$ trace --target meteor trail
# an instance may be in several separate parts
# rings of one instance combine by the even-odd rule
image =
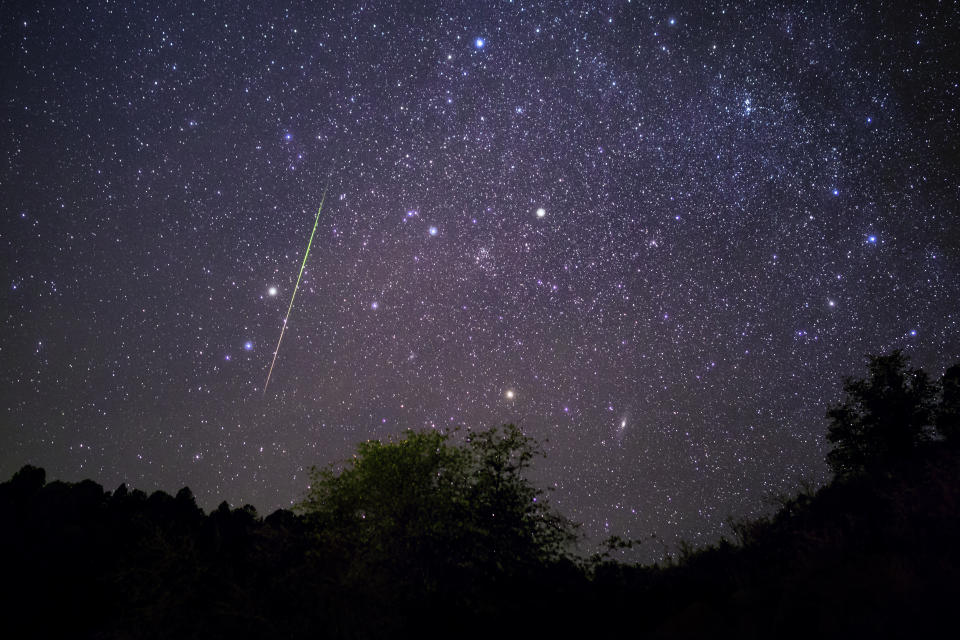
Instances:
[[[286,315],[283,324],[279,340],[275,350],[264,388],[264,396],[266,395],[267,389],[282,341],[302,275],[307,261],[314,236],[317,228],[320,215],[324,203],[327,190],[325,188],[315,220],[315,224],[311,233],[295,287],[293,291]]]

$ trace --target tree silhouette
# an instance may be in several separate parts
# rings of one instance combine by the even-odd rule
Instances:
[[[887,469],[897,461],[908,457],[924,442],[931,438],[937,387],[922,370],[908,367],[909,358],[897,350],[885,356],[869,356],[867,379],[847,379],[844,384],[846,398],[842,403],[828,407],[827,416],[830,422],[826,439],[834,446],[827,456],[827,461],[838,478]]]
[[[410,588],[431,590],[451,576],[469,574],[475,579],[559,559],[575,537],[572,526],[547,505],[542,494],[523,474],[538,451],[534,442],[512,425],[469,434],[464,445],[451,445],[451,434],[434,431],[408,432],[401,440],[385,443],[370,441],[360,444],[356,455],[339,474],[332,467],[311,470],[310,491],[296,509],[313,525],[324,549],[336,549],[353,562],[353,568],[369,583],[371,571],[391,573],[391,580],[411,581]]]

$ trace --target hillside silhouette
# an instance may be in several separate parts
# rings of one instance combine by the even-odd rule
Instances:
[[[605,553],[586,560],[572,552],[577,530],[524,475],[540,453],[536,443],[512,425],[453,437],[440,431],[410,432],[392,442],[365,442],[343,468],[313,469],[309,491],[296,508],[261,517],[252,506],[202,511],[187,487],[173,495],[120,488],[110,492],[93,482],[47,482],[44,470],[27,465],[0,486],[3,621],[9,633],[52,638],[234,638],[567,637],[615,633],[628,637],[908,637],[949,631],[960,582],[957,542],[960,538],[960,366],[954,366],[937,382],[895,352],[869,358],[867,377],[846,381],[844,401],[828,408],[829,462],[836,476],[826,487],[803,489],[767,517],[733,522],[736,537],[699,550],[682,545],[679,555],[655,565],[626,564]],[[633,543],[611,538],[610,549]]]

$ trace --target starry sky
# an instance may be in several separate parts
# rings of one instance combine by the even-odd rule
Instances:
[[[960,358],[960,113],[960,10],[957,3],[544,2],[107,2],[5,2],[0,27],[2,114],[0,149],[0,477],[28,462],[57,478],[171,491],[188,484],[207,509],[224,499],[268,512],[302,497],[309,467],[348,458],[357,442],[414,429],[518,423],[545,446],[535,474],[557,506],[595,540],[610,535],[707,542],[726,532],[725,518],[764,511],[772,492],[793,490],[800,479],[825,482],[825,404],[839,399],[843,376],[863,374],[866,355],[900,348],[935,376]],[[328,193],[268,392],[263,387],[323,191]]]

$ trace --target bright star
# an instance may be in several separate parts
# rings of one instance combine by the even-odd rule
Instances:
[[[277,288],[275,286],[271,286],[268,290],[268,294],[271,296],[276,296],[278,292]]]
[[[438,234],[438,228],[435,226],[430,226],[428,230],[430,236],[435,236]]]
[[[248,341],[244,343],[244,349],[250,352],[253,348],[253,343],[250,341]]]
[[[373,301],[370,306],[372,310],[377,310],[379,306],[377,301]]]
[[[539,218],[544,218],[546,214],[546,210],[543,208],[538,208],[536,211],[536,216]]]
[[[510,389],[505,392],[505,397],[509,400],[513,400],[515,397],[515,392],[511,389]]]
[[[478,38],[475,40],[475,44],[476,48],[481,49],[485,46],[485,40],[482,38]]]

